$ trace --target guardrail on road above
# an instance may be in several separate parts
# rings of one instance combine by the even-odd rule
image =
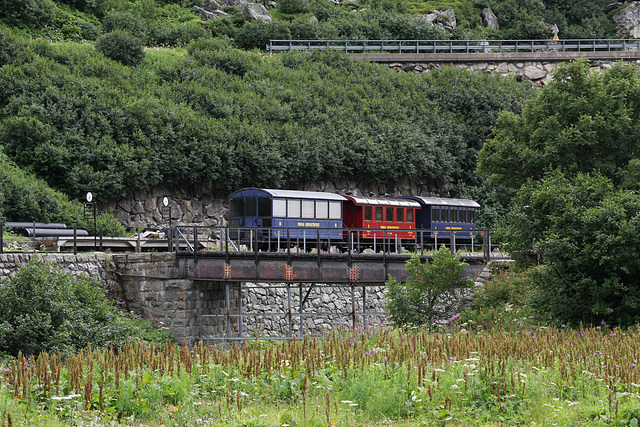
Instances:
[[[275,53],[285,51],[304,51],[332,49],[344,51],[348,53],[401,53],[434,54],[443,53],[447,54],[464,53],[523,53],[546,52],[606,52],[640,50],[640,39],[576,39],[572,40],[270,40],[266,48],[269,53]]]

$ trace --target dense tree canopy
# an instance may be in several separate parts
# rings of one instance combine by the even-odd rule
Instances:
[[[636,67],[617,65],[599,74],[593,73],[587,60],[577,60],[569,64],[560,66],[551,82],[524,109],[521,114],[505,111],[501,113],[494,130],[494,137],[485,144],[479,155],[479,171],[489,175],[493,182],[517,188],[529,179],[540,179],[547,170],[556,168],[570,173],[598,171],[615,182],[621,182],[627,174],[629,162],[640,156],[640,81]]]
[[[537,310],[557,324],[597,324],[603,322],[612,325],[632,325],[640,321],[640,195],[635,191],[616,188],[611,180],[598,174],[592,175],[579,173],[573,177],[555,171],[539,181],[524,185],[514,200],[512,209],[506,217],[497,237],[503,240],[505,248],[513,253],[539,253],[544,255],[544,263],[534,273],[537,290],[533,303]]]

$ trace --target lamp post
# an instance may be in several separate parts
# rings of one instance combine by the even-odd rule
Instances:
[[[162,202],[163,208],[163,212],[165,207],[169,209],[169,213],[168,217],[169,221],[169,229],[167,233],[168,245],[169,250],[171,250],[172,246],[173,235],[172,222],[172,212],[170,202],[168,196],[163,196]]]
[[[85,219],[88,210],[90,214],[93,218],[93,223],[94,249],[98,248],[97,247],[97,242],[95,238],[96,236],[97,230],[96,207],[96,203],[92,200],[94,200],[94,194],[90,191],[86,192],[85,213]]]

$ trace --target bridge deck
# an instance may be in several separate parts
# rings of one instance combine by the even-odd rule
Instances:
[[[308,253],[287,253],[217,252],[200,252],[194,256],[193,252],[182,251],[178,253],[180,261],[181,276],[195,280],[272,283],[314,283],[349,284],[384,284],[390,275],[402,282],[409,278],[404,265],[411,256],[406,254],[356,254],[346,253],[317,255]],[[465,270],[464,276],[475,278],[482,270],[485,260],[483,253],[470,253],[463,255],[464,260],[470,265]],[[430,255],[424,255],[420,258],[425,262],[429,259]]]

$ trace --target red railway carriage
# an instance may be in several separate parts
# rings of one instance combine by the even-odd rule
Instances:
[[[384,237],[388,239],[414,239],[416,209],[420,209],[420,204],[414,200],[386,198],[379,198],[344,195],[347,201],[343,202],[343,223],[346,228],[362,229],[352,235],[354,239],[376,239],[380,240]]]

